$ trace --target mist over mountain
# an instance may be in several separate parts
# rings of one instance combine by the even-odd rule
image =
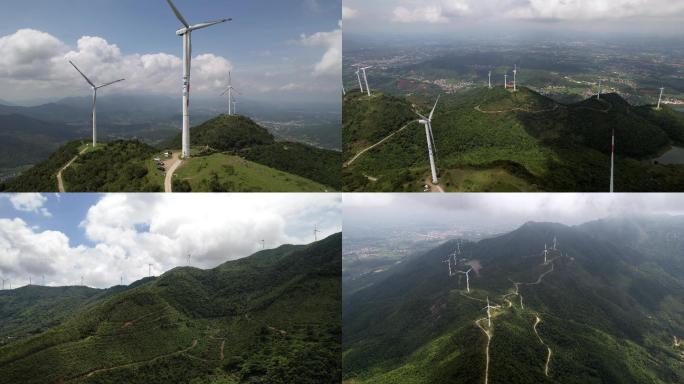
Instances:
[[[629,383],[674,383],[684,379],[684,350],[672,341],[684,334],[684,281],[683,277],[684,217],[650,216],[632,218],[610,218],[573,226],[547,222],[529,222],[508,233],[477,241],[450,240],[426,252],[417,253],[386,271],[380,272],[361,289],[343,293],[343,362],[345,378],[360,383],[470,383],[487,381],[491,383],[577,383],[600,382]],[[490,327],[484,307],[488,298],[493,307]],[[464,274],[469,268],[469,292]]]

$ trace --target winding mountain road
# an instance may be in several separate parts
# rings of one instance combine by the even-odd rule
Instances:
[[[539,334],[537,330],[537,327],[541,320],[538,315],[535,315],[536,319],[534,325],[533,324],[533,329],[539,340],[541,344],[547,348],[548,352],[548,353],[545,365],[545,374],[548,378],[549,374],[549,365],[552,354],[552,350],[551,349],[542,339]]]
[[[63,182],[62,175],[63,171],[64,171],[69,167],[83,154],[88,150],[88,148],[84,148],[81,152],[69,161],[64,167],[60,169],[56,176],[57,178],[58,185],[58,189],[59,193],[66,193],[65,188]]]
[[[382,144],[397,134],[404,130],[410,125],[417,121],[411,121],[402,127],[398,130],[392,133],[376,143],[362,150],[358,153],[351,159],[347,162],[343,164],[343,167],[347,167],[350,165],[365,153]]]
[[[490,354],[489,352],[491,340],[492,334],[491,336],[491,331],[486,330],[480,323],[481,321],[486,320],[488,319],[486,318],[487,317],[476,320],[475,323],[483,332],[486,336],[487,337],[486,352],[486,356],[485,377],[484,384],[488,384],[488,378],[490,358]]]

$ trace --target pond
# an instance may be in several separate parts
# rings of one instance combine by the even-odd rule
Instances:
[[[652,161],[662,164],[684,164],[684,148],[678,147],[672,147],[671,149],[660,157]]]

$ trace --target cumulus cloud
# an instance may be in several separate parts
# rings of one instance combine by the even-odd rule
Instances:
[[[117,84],[116,90],[143,91],[154,93],[176,93],[180,87],[182,62],[180,57],[164,53],[134,54],[124,55],[120,48],[101,37],[93,36],[82,36],[73,49],[50,34],[32,29],[22,29],[8,36],[0,37],[0,78],[10,83],[15,89],[24,88],[42,89],[46,88],[73,89],[81,84],[76,82],[80,77],[66,61],[71,59],[96,83],[103,83],[120,78],[127,78],[126,82]],[[210,54],[204,54],[193,57],[193,89],[197,91],[217,91],[226,80],[228,71],[234,69],[231,61],[226,58]]]
[[[443,0],[436,4],[420,4],[410,8],[403,6],[396,7],[393,12],[393,20],[397,22],[408,23],[422,22],[433,23],[445,23],[450,21],[455,18],[461,17],[469,14],[471,9],[467,0]]]
[[[352,19],[357,17],[358,15],[358,10],[355,9],[347,6],[343,6],[342,9],[342,15],[343,19]]]
[[[314,74],[319,75],[341,76],[342,62],[342,29],[340,28],[327,32],[318,32],[311,35],[302,34],[299,41],[301,45],[312,47],[325,47],[326,51],[321,59],[314,67]]]
[[[217,194],[177,196],[134,194],[108,194],[90,208],[79,226],[92,245],[70,245],[70,240],[64,233],[57,231],[43,231],[20,219],[0,219],[0,275],[24,286],[31,275],[35,278],[45,275],[47,285],[71,285],[79,283],[82,275],[88,286],[105,287],[119,283],[120,276],[125,276],[128,283],[147,276],[148,264],[152,264],[152,273],[158,275],[174,267],[187,265],[187,255],[191,253],[191,264],[196,267],[209,268],[229,260],[239,259],[260,250],[262,238],[269,249],[287,243],[301,244],[313,242],[313,226],[317,225],[322,232],[318,239],[341,230],[340,197],[325,194],[301,196],[280,194],[268,195],[229,195]],[[61,204],[66,200],[77,197],[62,197]]]
[[[43,215],[43,216],[48,217],[52,216],[48,209],[43,206],[47,202],[47,198],[41,194],[37,193],[21,193],[23,194],[1,195],[0,197],[9,199],[10,202],[14,209],[23,212],[31,212]]]

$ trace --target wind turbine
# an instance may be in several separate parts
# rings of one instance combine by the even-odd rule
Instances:
[[[453,276],[451,265],[451,257],[449,257],[445,260],[443,260],[444,263],[448,263],[449,271],[449,277]]]
[[[513,72],[514,81],[513,84],[513,89],[515,93],[517,90],[516,78],[517,74],[517,64],[515,64]]]
[[[601,90],[601,79],[599,79],[598,89],[597,100],[600,100]]]
[[[191,26],[182,15],[171,0],[166,0],[169,5],[178,19],[184,26],[175,33],[183,38],[183,119],[182,142],[182,156],[187,159],[190,155],[190,122],[189,115],[190,93],[191,55],[192,57],[192,42],[191,35],[193,31],[208,27],[232,20],[231,18],[227,18],[198,24]]]
[[[192,265],[191,264],[191,253],[188,253],[187,258],[188,262],[188,266]]]
[[[557,250],[557,240],[556,236],[554,236],[553,243],[553,250]]]
[[[507,88],[507,71],[506,71],[504,76],[505,80],[504,85],[506,90]]]
[[[547,259],[548,251],[547,246],[545,243],[544,250],[544,265],[548,264],[547,263]]]
[[[483,308],[487,310],[488,321],[488,325],[491,330],[491,309],[499,308],[500,307],[499,305],[493,306],[491,306],[489,300],[488,295],[487,298],[487,306]]]
[[[9,280],[4,279],[0,279],[2,280],[2,290],[5,290],[5,282]]]
[[[239,94],[232,85],[232,79],[231,72],[229,72],[229,82],[228,86],[221,95],[222,96],[226,95],[227,92],[228,96],[228,104],[229,108],[228,115],[231,116],[235,113],[235,111],[231,109],[232,105],[234,99],[232,95],[233,91],[234,91]]]
[[[356,73],[360,88],[361,93],[365,92],[364,91],[364,90],[360,75],[360,69],[356,69],[358,70],[354,73]]]
[[[71,61],[69,62],[82,76],[91,87],[93,91],[92,119],[92,125],[93,135],[92,144],[94,149],[97,144],[97,125],[96,110],[97,94],[97,90],[108,86],[126,80],[124,79],[120,79],[112,82],[97,86]]]
[[[469,283],[469,274],[472,270],[472,268],[471,268],[466,271],[456,271],[459,273],[465,274],[466,278],[467,287],[467,291],[468,293],[470,292]]]
[[[610,183],[610,193],[614,193],[614,168],[615,146],[615,130],[613,127],[612,134],[611,155],[611,162]]]
[[[152,264],[150,262],[148,265],[148,277],[151,277],[151,268]]]
[[[374,68],[371,66],[366,67],[360,68],[363,73],[364,78],[366,87],[367,93],[369,97],[371,96],[371,92],[369,86],[367,78],[366,70],[369,69]]]
[[[237,103],[236,99],[233,99],[233,113],[236,114],[237,114]]]
[[[656,109],[658,110],[662,109],[660,107],[663,93],[664,89],[664,87],[662,87],[658,89],[660,89],[660,92],[657,107]]]
[[[437,100],[428,118],[416,111],[416,113],[421,119],[418,123],[425,125],[426,136],[427,136],[428,151],[431,168],[432,180],[433,184],[438,184],[437,172],[436,170],[433,152],[434,138],[432,134],[432,130],[431,123],[437,104],[439,100],[439,95]]]
[[[488,77],[488,88],[490,89],[492,88],[491,81],[491,76],[492,72],[493,71],[489,70]]]
[[[313,234],[314,232],[314,237],[316,242],[317,240],[317,234],[321,232],[321,231],[318,230],[316,225],[314,228]]]
[[[262,246],[262,250],[265,249],[265,240],[263,239],[260,241]]]

